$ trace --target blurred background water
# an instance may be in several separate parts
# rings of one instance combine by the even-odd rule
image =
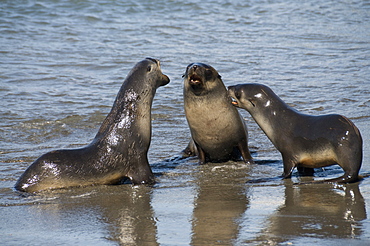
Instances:
[[[241,83],[256,82],[268,85],[286,102],[304,113],[317,114],[339,113],[348,117],[360,128],[364,141],[364,155],[361,173],[368,174],[370,170],[370,96],[370,1],[343,0],[339,1],[295,1],[291,0],[249,1],[234,0],[178,1],[107,1],[69,0],[57,1],[5,0],[0,2],[0,217],[0,243],[6,245],[74,244],[83,245],[216,245],[363,245],[370,242],[370,221],[367,216],[370,200],[370,179],[351,185],[316,185],[292,186],[292,181],[313,179],[296,175],[290,180],[250,184],[245,181],[266,177],[276,177],[282,173],[282,164],[280,155],[246,112],[242,111],[249,129],[250,146],[257,164],[248,166],[240,162],[217,163],[199,166],[194,158],[179,160],[175,158],[191,138],[183,111],[182,76],[188,63],[205,62],[216,68],[222,76],[226,86]],[[81,147],[91,142],[108,112],[125,77],[131,68],[146,56],[161,60],[162,71],[171,78],[171,84],[158,89],[153,106],[153,133],[149,159],[158,182],[154,187],[133,187],[129,185],[88,187],[59,190],[33,195],[20,194],[13,189],[15,182],[25,169],[41,154],[54,149]],[[316,171],[315,179],[337,177],[343,172],[338,166]]]

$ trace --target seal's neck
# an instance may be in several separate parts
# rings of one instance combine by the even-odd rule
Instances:
[[[138,88],[124,84],[121,88],[110,112],[101,126],[94,140],[104,141],[105,140],[109,143],[116,145],[121,141],[132,138],[132,131],[146,139],[144,142],[150,141],[151,131],[151,108],[155,91],[155,89],[148,86],[144,88]]]
[[[275,146],[275,138],[277,135],[277,133],[284,132],[288,131],[296,117],[299,113],[288,105],[286,103],[276,96],[270,98],[274,98],[266,102],[264,106],[258,109],[251,113],[252,116],[257,123],[269,138]]]

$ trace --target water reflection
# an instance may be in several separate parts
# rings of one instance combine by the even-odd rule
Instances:
[[[344,239],[359,238],[363,233],[361,220],[367,219],[364,199],[359,188],[359,183],[343,185],[341,186],[329,184],[314,184],[293,186],[290,181],[285,183],[285,204],[278,208],[277,211],[268,218],[267,225],[258,238],[258,241],[271,241],[279,243],[302,237],[327,238],[340,238]]]
[[[77,192],[70,190],[66,193],[58,195],[51,200],[59,200],[55,205],[54,203],[32,207],[32,210],[39,223],[42,222],[46,228],[53,226],[64,231],[67,225],[69,231],[80,231],[77,236],[82,238],[84,233],[90,236],[85,240],[91,239],[91,228],[102,227],[102,229],[95,232],[99,234],[94,236],[105,242],[109,241],[118,243],[120,245],[158,245],[157,240],[157,229],[153,211],[151,204],[152,189],[149,187],[133,187],[129,185],[122,185],[120,186],[103,186],[93,189],[83,188],[84,194],[77,194],[83,189],[77,189]],[[55,217],[51,221],[50,217]],[[53,225],[48,225],[48,223],[53,223]],[[74,226],[79,229],[74,230]],[[74,237],[72,232],[70,236]]]
[[[151,206],[151,193],[148,187],[141,189],[140,187],[136,187],[124,197],[119,194],[117,196],[111,197],[101,204],[103,218],[107,222],[110,234],[111,234],[110,239],[124,245],[159,245],[156,241],[157,235],[157,228],[154,219],[154,214],[153,209]]]
[[[245,179],[246,175],[246,165],[239,165],[235,163],[218,166],[213,164],[201,165],[201,169],[196,180],[197,184],[197,196],[194,202],[193,218],[192,223],[192,236],[191,245],[232,245],[237,238],[239,234],[241,219],[249,203],[246,193]]]

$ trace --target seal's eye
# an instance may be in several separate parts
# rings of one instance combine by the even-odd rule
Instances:
[[[234,93],[235,97],[239,100],[241,96],[241,95],[240,91],[235,91]]]
[[[205,72],[205,77],[207,81],[211,80],[213,76],[213,74],[211,70],[207,69]]]
[[[147,68],[147,72],[150,72],[152,70],[152,66],[150,64]]]

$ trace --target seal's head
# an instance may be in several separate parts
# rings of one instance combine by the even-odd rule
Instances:
[[[183,75],[184,81],[184,85],[185,83],[184,89],[194,93],[197,97],[205,94],[207,94],[213,90],[218,89],[221,79],[221,77],[216,70],[212,67],[206,64],[202,63],[192,63],[187,66],[185,74]]]
[[[160,63],[158,60],[151,58],[147,58],[136,64],[134,68],[132,69],[127,77],[128,78],[134,78],[136,79],[131,80],[136,83],[140,81],[146,82],[145,83],[149,86],[151,86],[156,89],[161,86],[167,85],[170,81],[170,79],[166,75],[162,73]]]
[[[228,86],[228,92],[232,99],[232,104],[237,107],[245,109],[250,112],[252,112],[255,110],[259,110],[265,107],[271,106],[272,100],[271,93],[273,93],[270,88],[264,85],[255,83],[251,83],[249,84],[240,84],[233,86]]]
[[[156,83],[157,87],[167,85],[170,81],[169,77],[165,75],[161,72],[161,68],[159,60],[158,60],[151,58],[147,58],[143,61],[145,61],[148,63],[147,66],[147,73],[157,73],[157,79],[153,79],[158,83]]]

